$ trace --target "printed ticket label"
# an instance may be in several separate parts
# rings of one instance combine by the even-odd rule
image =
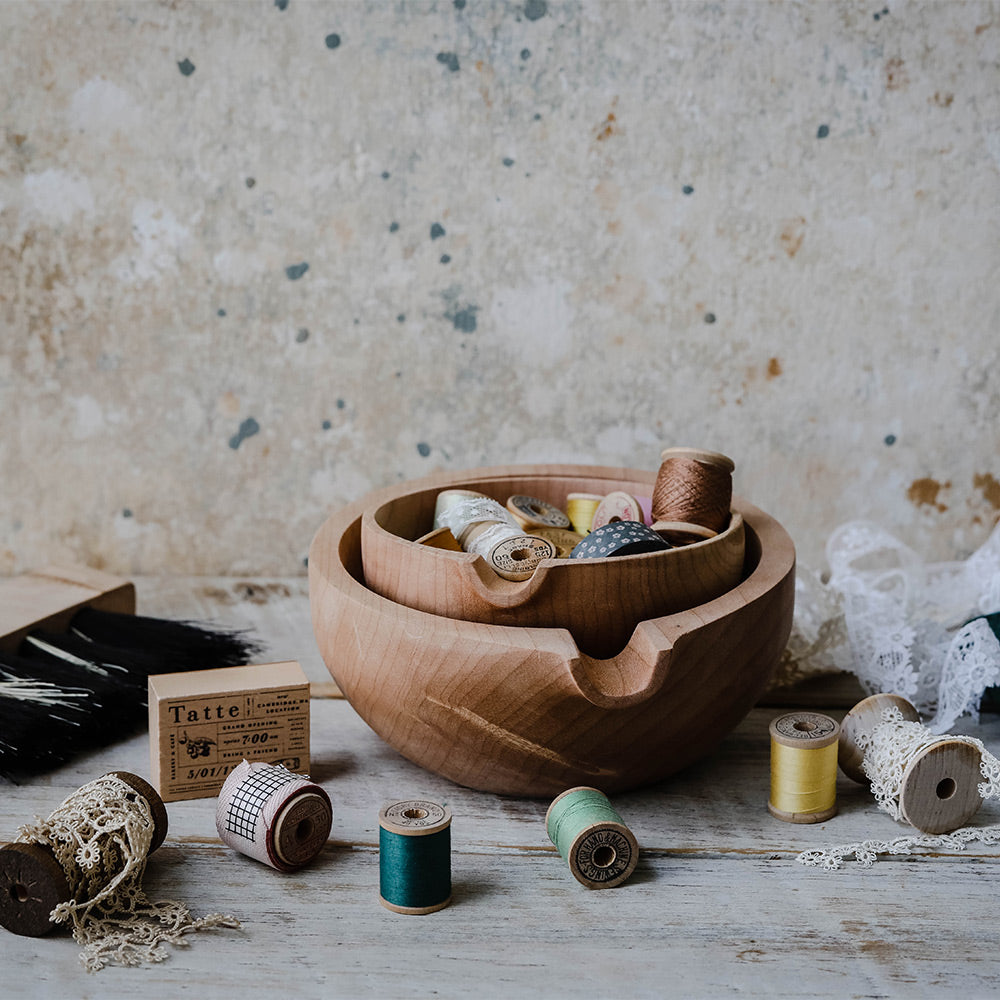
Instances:
[[[279,764],[298,774],[309,770],[309,685],[296,663],[302,683],[210,692],[200,690],[197,684],[183,692],[167,692],[164,679],[184,678],[183,674],[150,678],[150,710],[151,717],[151,753],[161,795],[166,801],[216,795],[230,772],[244,759]],[[257,667],[198,672],[224,675],[239,670],[261,670]],[[242,677],[215,678],[237,683]]]

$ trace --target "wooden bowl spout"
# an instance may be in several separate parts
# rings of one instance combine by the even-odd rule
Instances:
[[[309,568],[313,623],[319,648],[330,671],[356,710],[381,737],[414,762],[466,786],[507,794],[550,796],[572,785],[591,785],[611,793],[658,781],[704,755],[741,720],[765,688],[790,632],[794,589],[794,548],[786,533],[774,519],[742,501],[733,501],[746,527],[745,561],[741,581],[720,597],[690,609],[640,622],[618,655],[601,658],[584,653],[565,628],[482,624],[416,610],[382,597],[366,585],[362,556],[362,516],[383,498],[377,495],[334,515],[319,529],[310,549]]]

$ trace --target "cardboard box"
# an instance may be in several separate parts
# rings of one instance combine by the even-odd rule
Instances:
[[[217,796],[228,774],[244,759],[284,764],[291,772],[307,772],[310,765],[309,682],[297,661],[274,663],[149,676],[148,684],[151,778],[164,801]]]

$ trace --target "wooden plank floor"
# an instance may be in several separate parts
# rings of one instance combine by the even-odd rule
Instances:
[[[0,995],[12,997],[407,997],[965,997],[995,996],[1000,963],[995,937],[1000,848],[882,860],[869,870],[850,865],[838,873],[806,868],[794,860],[801,849],[905,835],[909,830],[877,811],[867,792],[841,778],[839,816],[815,827],[783,824],[768,815],[768,722],[784,708],[756,708],[711,758],[660,785],[613,801],[640,841],[642,856],[634,876],[617,890],[589,891],[577,884],[544,834],[545,802],[495,796],[460,788],[408,762],[380,741],[341,698],[313,700],[313,777],[327,789],[336,808],[331,842],[312,866],[291,875],[280,874],[224,847],[215,835],[213,799],[168,804],[170,828],[165,844],[150,860],[145,886],[150,897],[182,899],[197,916],[215,910],[238,916],[243,929],[196,934],[159,965],[86,974],[78,960],[78,948],[64,931],[37,940],[2,933]],[[268,659],[298,659],[314,681],[330,682],[311,637],[306,580],[183,579],[138,579],[140,612],[252,626],[268,644]],[[447,802],[452,810],[454,904],[440,913],[419,917],[398,916],[378,905],[378,808],[388,800],[416,795]],[[148,777],[148,740],[138,736],[19,787],[1,785],[0,841],[12,838],[20,822],[47,814],[71,791],[109,769],[128,768]],[[811,685],[802,701],[843,715],[845,684]],[[1000,720],[963,728],[1000,750]],[[1000,822],[997,806],[984,807],[976,824]]]

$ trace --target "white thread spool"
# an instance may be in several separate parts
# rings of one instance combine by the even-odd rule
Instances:
[[[454,488],[441,491],[437,495],[435,503],[434,528],[436,530],[444,526],[450,526],[447,516],[449,509],[461,502],[472,499],[488,499],[484,493],[466,489]]]
[[[470,497],[453,501],[440,514],[441,525],[449,528],[464,550],[481,556],[498,575],[508,580],[519,581],[528,579],[543,559],[556,557],[556,547],[546,539],[533,535],[525,534],[508,510],[496,501],[486,497]]]
[[[216,814],[217,831],[223,842],[237,851],[280,871],[295,871],[312,861],[325,845],[332,825],[333,811],[328,794],[305,776],[294,774],[282,766],[244,760],[228,777],[220,793]]]

